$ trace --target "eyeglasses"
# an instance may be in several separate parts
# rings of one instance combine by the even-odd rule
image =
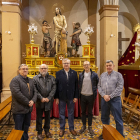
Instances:
[[[69,65],[71,63],[62,63],[65,65]]]
[[[28,72],[28,68],[22,68],[23,71],[27,70]]]
[[[45,70],[49,68],[40,68],[41,70],[45,69]]]
[[[82,66],[86,67],[84,66],[89,66],[91,64],[85,64]]]

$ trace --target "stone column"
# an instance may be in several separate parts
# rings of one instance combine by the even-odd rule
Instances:
[[[99,11],[100,17],[100,74],[106,71],[106,69],[105,64],[106,60],[113,60],[115,65],[115,71],[118,71],[118,14],[119,6],[117,5],[103,5]]]
[[[20,65],[21,61],[20,40],[21,34],[20,29],[21,31],[21,13],[20,8],[18,3],[14,2],[2,2],[2,64],[3,84],[2,97],[2,101],[9,97],[11,94],[10,90],[9,85],[13,77],[15,77],[17,74],[18,66]]]

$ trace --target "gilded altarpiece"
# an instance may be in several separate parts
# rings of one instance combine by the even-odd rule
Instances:
[[[63,58],[67,58],[67,54],[65,54],[62,52],[56,54],[55,57],[39,57],[39,45],[37,44],[27,44],[26,47],[26,57],[25,59],[27,66],[28,64],[29,70],[28,76],[31,78],[32,78],[39,73],[39,67],[41,64],[45,64],[48,65],[49,69],[49,73],[54,76],[55,76],[56,72],[62,69],[62,60]],[[78,76],[83,70],[83,63],[86,59],[87,60],[91,63],[91,69],[96,72],[97,72],[98,69],[95,64],[95,46],[91,44],[85,44],[87,45],[83,45],[82,57],[68,57],[71,61],[71,68],[76,71],[77,71]]]

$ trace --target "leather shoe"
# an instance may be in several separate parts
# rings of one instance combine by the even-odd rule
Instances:
[[[64,133],[64,130],[60,130],[59,135],[59,137],[63,137]]]
[[[42,135],[43,134],[38,134],[37,137],[38,140],[43,140]]]
[[[49,131],[45,133],[47,138],[52,138],[52,135]]]
[[[86,129],[86,125],[83,125],[79,132],[79,134],[82,134]]]
[[[70,131],[73,136],[77,136],[77,132],[74,130],[70,130]]]
[[[94,134],[94,133],[91,126],[89,126],[88,129],[91,136],[95,135]]]

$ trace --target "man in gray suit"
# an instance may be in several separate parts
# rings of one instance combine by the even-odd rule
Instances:
[[[30,125],[31,115],[32,108],[35,101],[36,101],[37,96],[38,95],[34,94],[34,85],[33,80],[27,77],[28,71],[28,66],[25,64],[21,64],[19,67],[19,75],[13,78],[10,84],[10,88],[12,93],[12,110],[13,116],[15,123],[15,129],[18,130],[23,130],[24,132],[21,140],[28,140],[28,129]]]
[[[38,140],[43,140],[42,135],[42,119],[43,111],[45,115],[45,119],[44,130],[47,138],[51,138],[52,136],[50,132],[49,133],[50,125],[50,112],[52,108],[53,103],[53,99],[56,89],[55,78],[51,75],[49,75],[48,70],[48,66],[46,64],[42,64],[40,67],[40,74],[39,74],[33,78],[35,84],[35,88],[37,96],[36,109],[37,118],[36,119],[36,130],[38,131],[38,135],[37,136]]]

